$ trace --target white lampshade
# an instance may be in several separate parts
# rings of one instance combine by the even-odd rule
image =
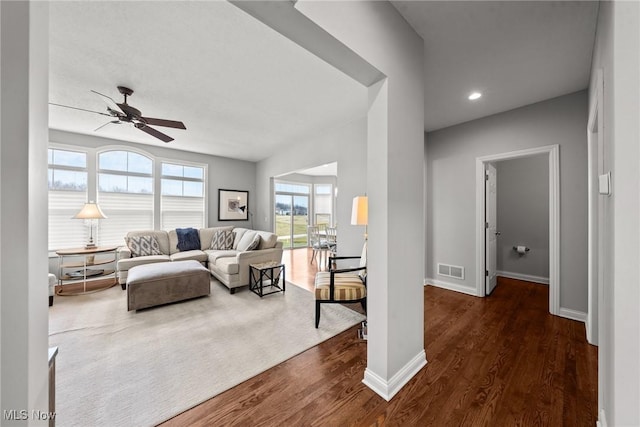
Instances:
[[[353,198],[351,225],[368,225],[368,196],[358,196]]]
[[[84,205],[82,209],[72,218],[77,219],[103,219],[107,218],[102,211],[98,205],[92,201],[90,201]]]

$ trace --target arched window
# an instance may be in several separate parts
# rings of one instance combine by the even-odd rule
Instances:
[[[98,178],[97,182],[98,186],[97,196],[98,202],[104,213],[108,218],[99,222],[98,242],[102,245],[123,244],[123,238],[130,230],[150,230],[154,228],[154,193],[153,160],[149,157],[132,151],[114,150],[99,153],[97,166]]]

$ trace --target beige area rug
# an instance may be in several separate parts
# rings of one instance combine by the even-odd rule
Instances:
[[[212,279],[211,296],[135,312],[126,312],[126,293],[118,286],[99,293],[73,297],[56,297],[50,312],[50,345],[60,347],[56,363],[56,426],[145,426],[157,424],[240,383],[345,330],[363,320],[364,316],[337,304],[325,304],[322,308],[322,321],[319,329],[314,328],[314,302],[312,293],[287,283],[286,294],[274,294],[261,298],[244,288],[232,296],[223,285]]]

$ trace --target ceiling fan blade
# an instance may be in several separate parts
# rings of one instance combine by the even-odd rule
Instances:
[[[161,119],[145,117],[141,117],[147,124],[173,128],[182,129],[187,129],[183,122],[170,120]]]
[[[78,110],[83,111],[90,112],[98,114],[107,116],[112,117],[110,114],[102,112],[75,107],[49,102],[50,105],[58,106],[66,108]]]
[[[94,128],[94,132],[97,131],[105,126],[109,124],[118,124],[122,123],[118,120],[114,120],[116,121],[110,121],[102,125],[95,129]]]
[[[135,127],[150,135],[163,141],[166,143],[170,142],[174,140],[175,139],[151,127],[141,123],[137,123],[136,122]]]
[[[106,95],[100,93],[94,90],[90,91],[100,96],[107,105],[108,109],[113,111],[116,113],[120,113],[125,114],[125,113],[112,98]]]

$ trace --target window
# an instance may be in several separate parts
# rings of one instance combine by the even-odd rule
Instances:
[[[153,160],[144,155],[128,151],[108,151],[98,154],[98,189],[97,193],[100,206],[108,219],[100,221],[98,228],[98,241],[100,245],[123,244],[123,238],[129,230],[142,230],[154,228],[154,195]]]
[[[205,204],[204,167],[199,167],[163,162],[161,170],[161,229],[165,230],[188,227],[201,228],[205,226]]]
[[[332,226],[333,197],[333,193],[332,184],[314,184],[314,202],[315,224],[318,225],[323,225]]]
[[[88,239],[88,230],[83,221],[72,218],[83,206],[87,201],[87,154],[83,152],[58,149],[48,149],[48,207],[49,211],[48,222],[48,250],[54,250],[77,247]]]

